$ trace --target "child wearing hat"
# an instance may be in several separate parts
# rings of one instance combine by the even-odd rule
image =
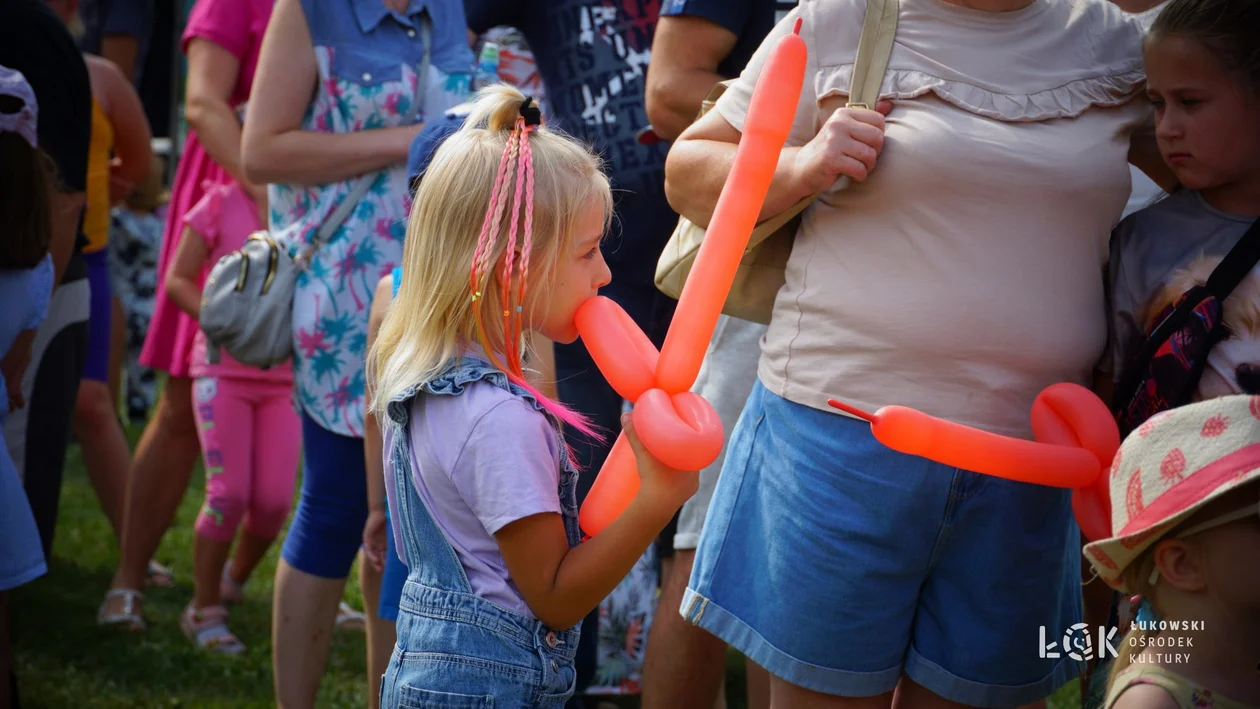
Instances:
[[[1085,554],[1100,577],[1119,592],[1141,596],[1138,618],[1118,646],[1105,706],[1109,709],[1237,709],[1260,706],[1260,396],[1228,396],[1171,410],[1153,417],[1125,440],[1110,469],[1113,536],[1085,546]]]

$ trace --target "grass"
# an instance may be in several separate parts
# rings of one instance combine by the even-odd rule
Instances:
[[[147,590],[144,610],[150,628],[142,634],[130,635],[96,626],[95,615],[118,559],[112,534],[88,482],[78,448],[72,447],[68,457],[52,561],[48,575],[18,590],[12,599],[14,638],[23,704],[27,709],[59,709],[70,706],[89,709],[168,707],[227,708],[273,707],[270,636],[271,585],[279,548],[272,549],[246,588],[247,601],[233,611],[232,629],[249,648],[244,655],[233,658],[210,656],[195,650],[178,629],[178,616],[191,597],[192,526],[205,488],[199,464],[172,528],[166,535],[156,557],[173,568],[178,583],[174,588]],[[320,692],[318,707],[342,708],[366,707],[366,676],[363,635],[338,632]],[[728,663],[728,709],[743,709],[743,661],[733,652]],[[1068,709],[1079,706],[1075,681],[1050,698],[1049,709]],[[357,580],[351,577],[346,598],[361,609]],[[138,431],[129,431],[133,444]]]
[[[216,708],[274,707],[270,651],[270,617],[272,584],[279,548],[273,547],[246,588],[246,603],[232,611],[232,629],[248,647],[247,653],[235,658],[209,656],[196,650],[178,629],[178,616],[192,596],[192,526],[205,489],[199,464],[174,524],[165,537],[156,557],[173,568],[178,584],[170,589],[147,589],[144,606],[149,627],[143,634],[131,635],[96,626],[95,615],[117,561],[114,539],[86,477],[78,447],[71,447],[68,457],[50,573],[16,592],[13,601],[14,641],[23,706],[33,709],[181,707]],[[338,632],[320,692],[319,707],[366,707],[366,675],[363,634]],[[346,598],[361,609],[357,580],[350,579]],[[130,431],[133,442],[139,431]]]

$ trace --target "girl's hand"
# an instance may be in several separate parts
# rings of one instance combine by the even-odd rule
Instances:
[[[880,101],[875,110],[860,108],[841,108],[831,115],[814,138],[795,154],[794,173],[804,193],[815,194],[827,191],[842,177],[846,176],[860,182],[866,179],[875,166],[884,143],[885,116],[891,111],[892,105],[890,101]]]
[[[363,551],[365,557],[377,572],[382,572],[385,564],[385,555],[387,551],[385,535],[389,533],[384,510],[380,509],[372,509],[369,513],[363,532]]]
[[[628,413],[621,416],[623,430],[635,456],[641,482],[638,495],[653,505],[672,510],[677,510],[698,491],[698,473],[678,471],[667,466],[656,458],[644,447],[635,430],[632,415]]]

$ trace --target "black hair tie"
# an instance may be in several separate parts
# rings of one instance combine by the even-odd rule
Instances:
[[[533,100],[532,96],[527,96],[521,104],[519,111],[527,126],[541,126],[541,113],[537,105],[533,105]]]

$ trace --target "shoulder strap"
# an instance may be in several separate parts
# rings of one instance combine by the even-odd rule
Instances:
[[[360,177],[351,191],[330,214],[316,234],[310,247],[305,255],[307,259],[330,237],[336,232],[359,203],[379,174],[374,171]],[[412,102],[399,125],[406,125],[414,122],[424,100],[427,87],[431,55],[431,25],[427,10],[419,15],[421,39],[423,46],[422,57],[417,70],[416,84]]]
[[[853,71],[848,106],[873,108],[878,100],[880,87],[890,59],[897,27],[899,10],[898,0],[868,0]]]
[[[1260,260],[1260,219],[1256,219],[1248,229],[1212,272],[1206,284],[1210,292],[1220,301],[1224,301]]]
[[[849,107],[873,108],[878,101],[880,89],[892,52],[899,14],[899,0],[868,0],[853,70],[848,103]],[[808,208],[820,196],[816,194],[801,199],[786,210],[760,225],[760,231],[771,232],[777,230]],[[846,186],[850,179],[846,176],[840,179]]]

